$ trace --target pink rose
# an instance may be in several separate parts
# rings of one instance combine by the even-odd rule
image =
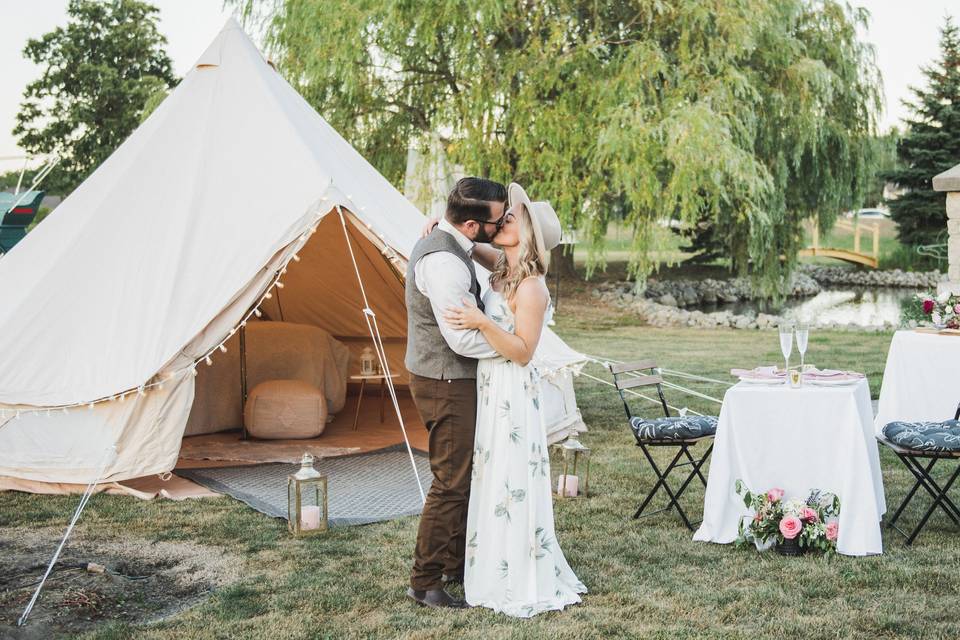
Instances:
[[[960,303],[957,303],[954,308],[954,312],[958,314],[960,314]]]
[[[794,539],[799,535],[802,529],[803,525],[800,519],[792,516],[789,516],[780,521],[779,528],[780,531],[786,539]]]
[[[838,536],[838,521],[831,521],[826,524],[825,528],[825,532],[827,540],[832,541],[836,541]]]
[[[801,513],[801,519],[809,523],[814,523],[818,521],[818,516],[817,512],[813,509],[809,507],[804,507]]]
[[[771,488],[767,493],[767,497],[770,502],[775,502],[781,499],[784,495],[784,490],[779,488]]]
[[[923,302],[923,313],[929,314],[934,310],[935,304],[932,299],[925,299]]]

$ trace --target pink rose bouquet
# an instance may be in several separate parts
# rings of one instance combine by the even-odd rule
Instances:
[[[741,520],[737,545],[752,543],[760,550],[767,548],[774,543],[781,545],[788,541],[794,541],[803,549],[816,549],[830,553],[835,551],[838,532],[838,525],[835,518],[839,513],[840,507],[839,499],[833,494],[814,489],[806,499],[794,498],[785,499],[785,491],[776,487],[760,493],[750,492],[741,481],[737,480],[734,490],[743,498],[744,504],[752,513]]]
[[[830,521],[825,526],[825,536],[827,540],[835,543],[838,537],[838,522],[834,521]]]
[[[912,312],[909,308],[904,310],[904,320],[914,320],[921,323],[931,324],[938,328],[945,328],[956,329],[960,328],[960,296],[951,295],[948,291],[935,296],[931,294],[920,294],[916,296],[916,300],[919,304],[919,314],[916,313],[916,306]]]
[[[785,539],[795,539],[801,532],[803,528],[803,524],[800,519],[792,516],[787,516],[780,521],[779,530]]]

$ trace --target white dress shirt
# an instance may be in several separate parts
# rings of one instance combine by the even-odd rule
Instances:
[[[471,274],[460,258],[446,251],[437,251],[423,256],[414,266],[415,279],[418,290],[430,300],[432,309],[442,335],[452,350],[461,356],[478,359],[498,356],[478,329],[455,329],[449,326],[443,316],[445,309],[452,306],[462,307],[466,298],[473,304],[474,297],[470,292]],[[438,229],[451,235],[470,257],[475,244],[445,219],[441,219],[438,225]]]

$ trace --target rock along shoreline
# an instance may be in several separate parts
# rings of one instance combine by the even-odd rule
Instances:
[[[764,313],[750,314],[737,314],[728,310],[707,312],[682,308],[704,304],[744,302],[754,300],[755,296],[747,278],[661,280],[654,277],[648,279],[643,292],[637,292],[633,282],[603,283],[593,290],[594,297],[619,308],[632,310],[648,325],[659,327],[721,328],[762,330],[776,328],[783,320],[782,316]],[[806,297],[818,294],[824,285],[842,285],[872,287],[896,287],[934,290],[945,275],[937,271],[923,272],[908,272],[900,270],[870,271],[838,267],[803,265],[793,274],[788,297]],[[848,323],[828,323],[816,326],[825,329],[876,332],[897,329],[900,324],[888,323],[883,325],[865,326]]]

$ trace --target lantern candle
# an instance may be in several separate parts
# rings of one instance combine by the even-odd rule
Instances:
[[[561,474],[558,478],[557,495],[568,497],[575,497],[578,495],[579,483],[579,477],[575,475],[567,475]]]
[[[321,510],[320,506],[306,505],[302,507],[301,520],[301,528],[304,530],[314,530],[320,528],[320,522]]]

